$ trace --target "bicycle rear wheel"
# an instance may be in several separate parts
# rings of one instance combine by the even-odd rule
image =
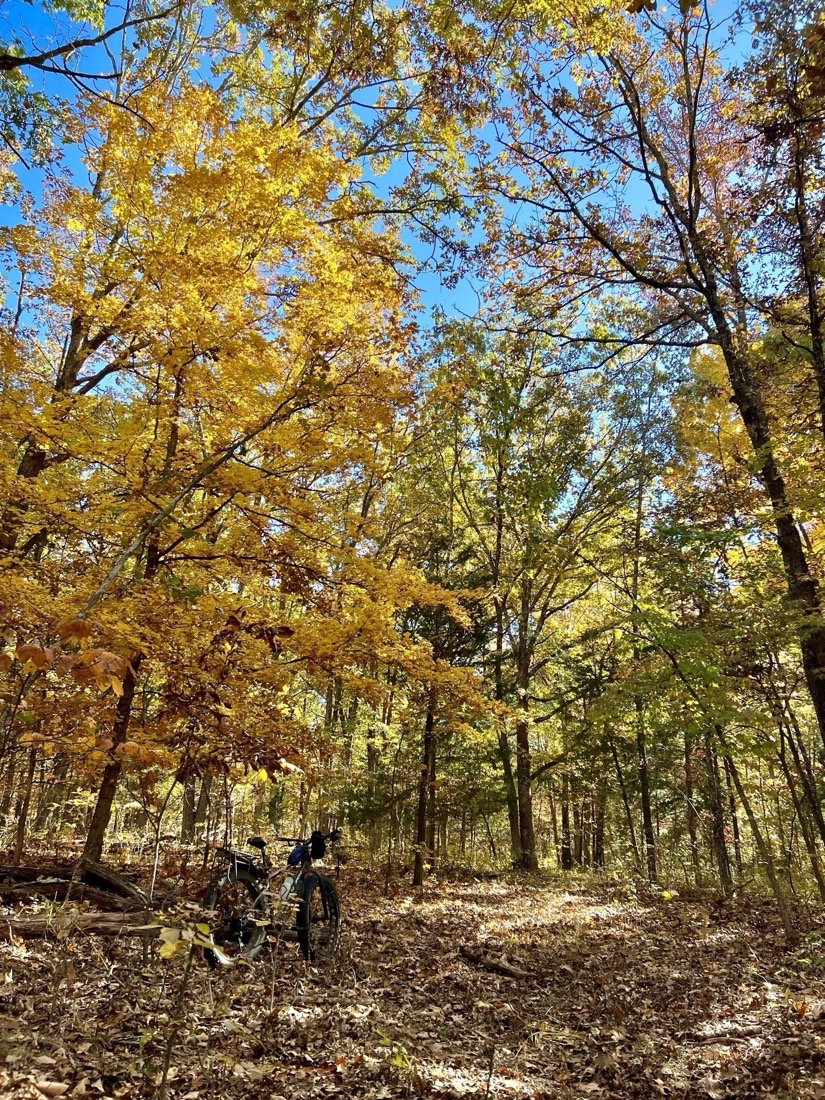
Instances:
[[[334,957],[338,947],[340,931],[340,911],[338,895],[334,884],[329,878],[313,872],[305,881],[305,891],[297,912],[297,927],[298,939],[303,955],[309,961],[324,962]]]
[[[207,891],[204,906],[216,913],[210,924],[213,941],[229,959],[239,957],[254,959],[260,954],[266,942],[269,919],[265,894],[261,892],[261,884],[259,878],[240,867],[228,871]],[[204,954],[210,963],[216,962],[214,954],[207,949]]]

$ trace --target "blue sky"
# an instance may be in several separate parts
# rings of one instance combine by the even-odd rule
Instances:
[[[47,49],[77,33],[95,35],[95,29],[74,22],[61,12],[50,12],[40,3],[26,3],[21,0],[0,0],[0,37],[7,43],[15,40],[26,50]],[[479,305],[479,294],[483,287],[483,280],[463,279],[455,288],[445,287],[439,274],[426,267],[415,275],[424,306],[429,309],[437,305],[448,313],[474,314]],[[72,94],[71,85],[65,77],[27,69],[34,88],[42,89],[50,98]],[[112,71],[112,63],[102,46],[82,53],[83,72],[104,74]],[[398,164],[373,182],[378,194],[384,193],[403,177],[404,165]],[[720,0],[714,6],[714,16],[722,22],[729,20],[739,7],[735,0]],[[423,245],[409,229],[404,235],[408,246],[418,259],[425,260],[430,256],[430,247]],[[749,44],[749,33],[743,30],[731,43],[727,55],[736,61]],[[18,164],[19,175],[28,188],[37,193],[39,173],[36,169],[28,171]],[[122,18],[123,9],[119,4],[107,8],[107,26],[112,26]],[[18,212],[13,207],[0,210],[0,223],[12,224],[18,219]],[[91,85],[104,92],[111,86],[110,82],[102,81]],[[512,216],[520,217],[519,207],[513,207]],[[70,164],[73,154],[67,148],[66,154]]]

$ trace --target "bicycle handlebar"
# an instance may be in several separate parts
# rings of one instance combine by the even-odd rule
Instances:
[[[301,838],[293,838],[277,836],[272,840],[279,842],[295,845],[302,844],[306,844],[311,841],[311,837]],[[327,834],[323,834],[323,839],[334,843],[340,839],[342,831],[340,827],[337,827]]]

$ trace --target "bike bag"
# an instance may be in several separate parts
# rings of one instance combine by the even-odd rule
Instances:
[[[310,854],[312,859],[320,859],[324,856],[326,849],[326,838],[320,831],[316,830],[311,834],[310,841]]]
[[[220,848],[216,850],[216,856],[222,861],[230,862],[237,867],[243,867],[245,871],[259,877],[265,875],[266,871],[254,863],[254,856],[243,852],[239,852],[229,849]]]
[[[308,847],[306,843],[301,843],[294,848],[290,853],[287,860],[288,866],[296,866],[306,861],[309,857]]]

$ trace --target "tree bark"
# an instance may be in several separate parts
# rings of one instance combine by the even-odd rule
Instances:
[[[684,738],[685,782],[685,791],[687,814],[687,824],[692,865],[695,885],[700,888],[702,884],[701,864],[698,838],[699,820],[695,805],[692,758],[693,752],[693,739],[689,728],[686,723]]]
[[[430,868],[435,867],[436,855],[436,785],[437,772],[436,747],[434,732],[432,732],[429,741],[429,752],[427,772],[427,819],[426,836],[427,858]]]
[[[724,893],[729,893],[733,885],[725,833],[725,824],[716,751],[710,729],[705,730],[705,763],[708,785],[708,802],[711,813],[711,844],[718,869],[720,884]]]
[[[825,845],[825,820],[818,794],[816,780],[807,751],[793,711],[789,707],[790,723],[786,727],[788,742],[800,780],[805,801],[810,811],[823,845]]]
[[[628,830],[632,845],[635,869],[641,874],[641,862],[633,815],[622,768],[614,738],[609,731],[607,737],[611,752],[622,799]]]
[[[180,836],[182,843],[189,843],[193,840],[195,828],[195,812],[196,778],[195,772],[190,770],[183,781],[182,790],[182,806]]]
[[[430,764],[434,734],[436,695],[436,688],[432,685],[429,691],[419,774],[416,822],[416,841],[413,877],[413,886],[423,886],[425,863],[424,859],[427,842],[428,799],[430,776]]]
[[[592,867],[597,870],[603,870],[605,862],[605,846],[604,842],[607,794],[606,784],[601,780],[596,794],[592,844]]]
[[[800,797],[794,777],[788,763],[786,749],[786,738],[784,729],[780,727],[780,742],[778,756],[799,822],[805,847],[820,896],[821,901],[825,902],[825,883],[817,849],[814,833],[811,826],[804,800]]]
[[[519,865],[524,870],[534,870],[538,868],[535,840],[531,782],[529,735],[529,728],[526,718],[517,720],[516,731],[517,757],[516,762],[519,820],[519,831],[521,850]]]
[[[123,680],[123,693],[118,700],[116,708],[112,734],[113,745],[110,751],[110,761],[105,767],[83,853],[84,858],[98,861],[102,854],[105,835],[110,819],[117,786],[123,763],[115,751],[127,740],[128,731],[136,685],[136,676],[143,659],[143,654],[137,654],[129,664]]]
[[[644,725],[644,710],[641,698],[637,696],[634,701],[636,710],[636,736],[637,764],[640,788],[643,833],[645,845],[647,877],[652,884],[657,881],[657,872],[655,834],[651,807],[649,775],[646,741]]]
[[[28,768],[24,787],[17,813],[18,817],[15,847],[13,861],[15,865],[20,863],[25,843],[27,821],[30,806],[37,755],[37,747],[33,745],[29,748],[28,759]]]
[[[521,844],[518,795],[512,765],[512,752],[506,729],[502,727],[499,731],[498,744],[503,776],[507,809],[511,851],[513,866],[521,866]]]
[[[734,793],[732,785],[731,762],[726,755],[723,760],[728,790],[728,796],[734,847],[734,853],[738,878],[743,878],[743,865],[741,837]]]
[[[561,811],[561,868],[566,871],[572,870],[573,864],[573,855],[571,841],[570,816],[570,808],[569,804],[570,796],[568,774],[564,772],[562,778]]]
[[[792,946],[798,942],[798,934],[793,925],[789,907],[777,873],[772,851],[769,843],[762,832],[741,781],[738,770],[729,753],[725,752],[729,760],[731,776],[741,804],[749,822],[756,846],[763,864],[779,909],[787,943]]]
[[[510,833],[511,851],[513,866],[519,866],[521,861],[521,844],[518,797],[512,763],[512,753],[507,730],[503,723],[499,728],[498,738],[499,756],[502,767]],[[500,600],[495,598],[496,630],[494,665],[494,690],[496,701],[503,702],[505,693],[503,679],[504,610]],[[498,557],[501,553],[501,521],[500,516],[497,520],[496,537],[496,571],[498,567]]]

